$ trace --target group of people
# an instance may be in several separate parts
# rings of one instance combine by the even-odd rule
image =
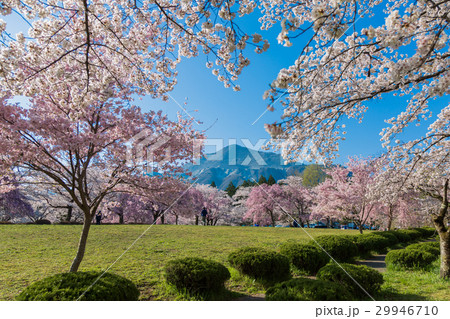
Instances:
[[[205,227],[207,224],[207,219],[208,211],[206,207],[203,207],[202,212],[201,210],[202,222]],[[99,211],[95,216],[96,224],[99,225],[101,224],[101,220],[105,219],[104,218],[101,213],[101,211]]]

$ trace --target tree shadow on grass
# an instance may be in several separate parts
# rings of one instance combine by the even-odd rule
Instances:
[[[378,301],[424,301],[429,300],[424,296],[423,296],[415,294],[406,293],[402,293],[395,289],[391,287],[381,289],[380,293],[377,294],[373,297]]]
[[[173,286],[172,285],[169,289],[175,292],[176,296],[175,300],[201,301],[229,301],[236,300],[242,298],[247,296],[242,293],[240,293],[223,288],[218,290],[213,291],[199,292],[194,292],[184,289],[178,289]]]

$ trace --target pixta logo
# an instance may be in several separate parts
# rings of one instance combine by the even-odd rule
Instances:
[[[158,168],[165,162],[170,161],[171,153],[171,147],[169,142],[171,138],[169,136],[162,134],[157,135],[148,130],[143,130],[127,141],[127,155],[126,157],[127,165],[141,167],[145,175],[153,175],[158,173]]]

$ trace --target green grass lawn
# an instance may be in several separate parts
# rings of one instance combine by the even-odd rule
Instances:
[[[171,259],[190,256],[212,259],[221,262],[229,267],[232,277],[227,286],[229,290],[235,292],[234,296],[264,293],[264,288],[231,268],[227,261],[228,254],[238,248],[245,246],[257,246],[276,249],[279,244],[289,239],[308,241],[309,237],[303,230],[292,228],[217,227],[163,225],[152,226],[143,237],[139,239],[133,247],[123,254],[129,247],[149,226],[143,225],[93,225],[90,232],[86,254],[79,270],[101,270],[113,265],[110,271],[128,278],[135,282],[141,291],[141,300],[174,300],[187,298],[165,284],[163,266]],[[0,225],[0,300],[13,300],[16,295],[30,283],[54,274],[68,271],[75,254],[81,229],[79,225]],[[428,273],[417,285],[422,289],[409,288],[408,281],[411,275],[400,272],[390,273],[384,298],[446,300],[450,299],[449,283],[437,278],[433,281]],[[312,229],[307,231],[314,237],[325,234],[358,234],[355,230],[344,230]],[[447,291],[440,289],[436,292],[435,287],[446,287]]]

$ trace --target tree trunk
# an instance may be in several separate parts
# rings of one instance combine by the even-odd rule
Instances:
[[[354,222],[357,226],[360,233],[361,234],[363,234],[363,224],[362,222],[358,222],[354,221]]]
[[[433,222],[438,233],[440,237],[440,248],[441,258],[440,273],[440,277],[445,278],[450,278],[450,230],[445,223],[446,217],[448,213],[448,208],[449,204],[448,199],[448,192],[449,180],[446,180],[444,184],[444,193],[442,197],[442,203],[439,212],[439,214],[434,216]]]
[[[197,214],[195,217],[195,225],[198,225],[199,223],[199,217]]]
[[[448,230],[447,232],[439,234],[440,238],[440,248],[441,256],[440,273],[440,277],[445,278],[450,278],[450,234]]]
[[[275,221],[274,217],[273,212],[270,212],[271,222],[273,227],[275,227]]]
[[[89,213],[85,213],[85,218],[84,220],[82,233],[80,239],[76,256],[74,259],[70,268],[70,272],[77,272],[82,260],[84,256],[87,240],[91,224],[91,219],[92,219]]]
[[[388,231],[391,231],[393,219],[393,205],[389,205],[388,221],[387,228]]]
[[[175,224],[178,225],[178,215],[175,215]]]
[[[124,217],[123,213],[121,214],[119,214],[119,224],[124,224]]]
[[[67,212],[66,218],[66,222],[70,222],[72,217],[72,213],[73,207],[69,205],[70,206],[67,206],[68,211]]]
[[[164,214],[161,214],[160,218],[161,220],[161,224],[164,224]]]

